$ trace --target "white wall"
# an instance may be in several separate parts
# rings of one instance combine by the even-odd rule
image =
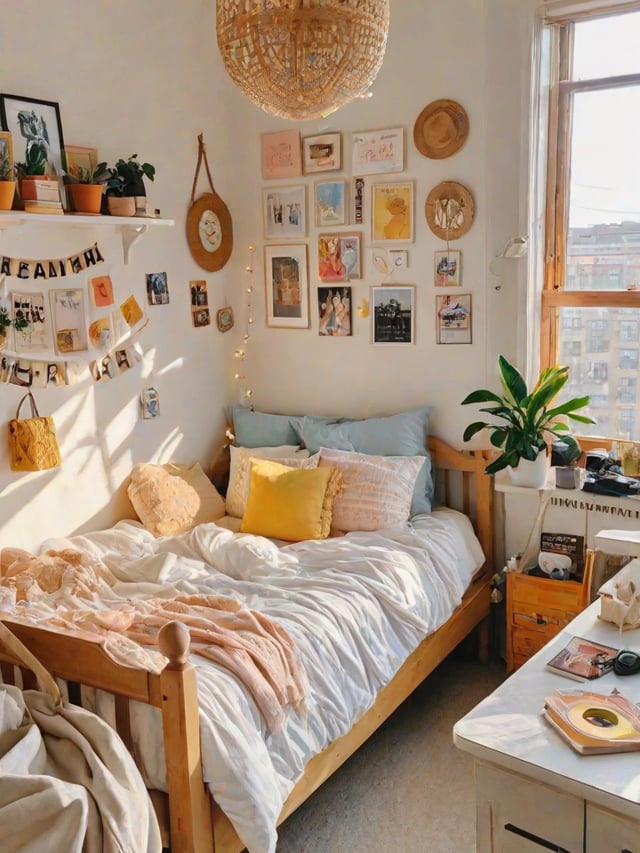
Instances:
[[[62,470],[20,476],[9,471],[7,453],[0,453],[0,543],[34,547],[46,536],[106,525],[127,512],[126,479],[133,463],[145,460],[208,461],[222,433],[226,405],[239,399],[240,386],[232,381],[234,354],[244,331],[249,244],[256,246],[254,315],[245,366],[256,407],[267,410],[362,415],[389,413],[428,402],[434,405],[433,431],[457,445],[472,413],[458,403],[473,388],[493,382],[498,352],[514,358],[524,318],[518,311],[523,284],[520,262],[500,262],[500,291],[488,265],[509,237],[525,231],[529,55],[532,0],[393,0],[387,55],[369,100],[356,100],[322,122],[290,123],[268,116],[243,97],[224,74],[215,42],[215,0],[111,0],[107,2],[63,0],[51,6],[26,0],[5,6],[0,34],[0,77],[3,92],[59,102],[66,143],[97,146],[102,159],[112,161],[135,152],[158,168],[155,183],[147,185],[150,201],[177,224],[171,229],[153,228],[133,247],[131,263],[124,267],[117,237],[106,230],[35,226],[3,233],[1,252],[41,258],[62,255],[99,240],[119,297],[133,293],[144,302],[144,273],[167,270],[171,304],[147,308],[151,323],[142,335],[145,363],[107,384],[40,390],[37,397],[42,412],[55,415],[64,460]],[[407,170],[399,177],[416,181],[416,241],[409,249],[409,269],[395,280],[417,285],[416,346],[394,350],[370,345],[369,323],[354,314],[354,337],[337,339],[319,338],[315,315],[310,330],[273,330],[264,327],[260,133],[292,126],[309,136],[325,129],[342,131],[347,178],[352,131],[399,126],[405,127]],[[427,227],[423,211],[428,190],[444,179],[466,184],[475,196],[476,218],[470,232],[450,247],[462,250],[463,292],[473,293],[474,343],[467,346],[436,346],[433,251],[445,247]],[[204,132],[215,187],[230,208],[236,245],[230,263],[220,273],[208,274],[191,259],[183,232],[200,132]],[[428,160],[412,144],[413,123],[426,104],[443,96],[460,101],[470,117],[470,137],[462,150],[448,160]],[[237,326],[224,336],[215,327],[191,328],[188,281],[206,278],[213,313],[228,300],[236,311]],[[138,394],[149,383],[160,391],[162,414],[156,421],[139,420]],[[365,241],[365,277],[354,285],[355,305],[380,281]],[[0,408],[5,422],[14,415],[20,388],[0,385]],[[309,233],[312,306],[315,302],[316,228]],[[37,20],[39,25],[25,36],[25,22]],[[208,189],[202,175],[198,192]]]

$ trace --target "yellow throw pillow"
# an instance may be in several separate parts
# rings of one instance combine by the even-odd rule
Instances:
[[[290,541],[327,538],[330,531],[334,499],[340,488],[343,473],[333,468],[293,469],[276,462],[264,460],[254,460],[251,465],[249,494],[245,513],[240,528],[242,532]]]

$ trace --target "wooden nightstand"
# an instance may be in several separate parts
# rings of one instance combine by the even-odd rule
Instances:
[[[592,559],[588,553],[585,565],[585,574],[582,582],[556,580],[519,573],[507,573],[506,632],[506,661],[508,674],[513,672],[539,650],[588,605],[590,596],[590,579]]]

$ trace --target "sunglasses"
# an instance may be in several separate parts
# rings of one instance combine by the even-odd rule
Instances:
[[[640,672],[640,654],[629,650],[620,650],[616,655],[613,662],[613,669],[616,674],[621,675],[632,675]]]

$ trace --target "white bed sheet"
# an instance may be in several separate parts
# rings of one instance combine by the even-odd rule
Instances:
[[[276,823],[284,801],[310,758],[348,731],[423,638],[444,623],[458,605],[483,555],[468,518],[456,511],[443,509],[417,517],[403,527],[280,546],[267,539],[233,532],[215,524],[201,525],[178,537],[156,539],[135,522],[121,522],[110,530],[44,543],[43,548],[76,547],[102,559],[120,580],[113,591],[116,596],[159,596],[198,592],[228,595],[278,620],[295,641],[309,680],[309,692],[302,713],[289,709],[282,731],[268,735],[262,718],[245,687],[229,671],[195,656],[191,659],[197,666],[204,776],[215,798],[251,853],[274,853],[277,838]],[[166,789],[159,711],[137,704],[132,711],[133,734],[149,785]],[[108,716],[107,705],[99,706],[98,713]]]

